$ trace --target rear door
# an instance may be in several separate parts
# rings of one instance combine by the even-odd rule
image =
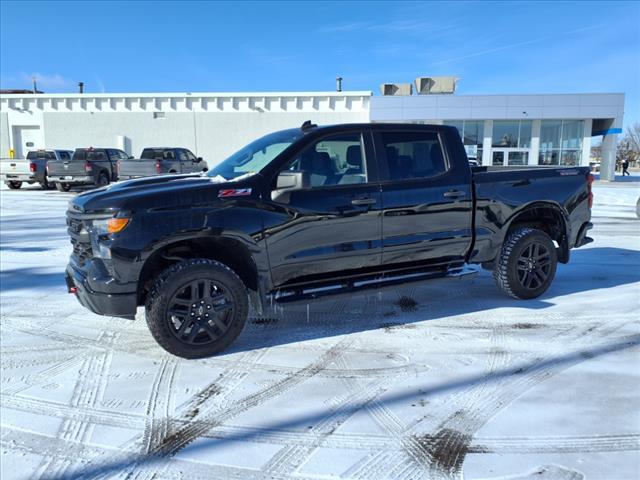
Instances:
[[[382,262],[385,267],[459,263],[463,260],[472,242],[472,207],[473,203],[470,170],[465,159],[453,158],[460,153],[453,149],[446,149],[450,141],[459,141],[445,129],[418,127],[407,129],[380,129],[375,132],[376,151],[381,161],[381,184],[383,209],[382,222],[383,245],[382,250]]]
[[[191,171],[188,158],[187,151],[184,149],[176,149],[177,161],[179,164],[179,173],[188,173]]]
[[[271,207],[265,210],[265,233],[274,285],[278,286],[290,282],[305,282],[329,279],[335,275],[367,268],[379,268],[381,260],[381,202],[380,191],[369,129],[356,129],[352,131],[330,134],[315,140],[280,169],[303,172],[310,183],[304,188],[290,191],[282,197],[273,197]],[[271,181],[274,188],[277,175]]]

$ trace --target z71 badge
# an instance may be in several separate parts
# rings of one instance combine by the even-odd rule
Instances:
[[[242,189],[224,189],[220,191],[219,190],[218,197],[221,198],[240,196],[247,196],[251,195],[252,189],[250,188],[246,188]]]

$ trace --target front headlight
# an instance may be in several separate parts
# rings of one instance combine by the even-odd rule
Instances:
[[[118,233],[124,230],[130,221],[130,217],[111,217],[109,218],[103,218],[93,219],[89,230],[93,253],[94,257],[105,259],[111,259],[111,249],[110,251],[111,241],[110,234]]]
[[[118,233],[122,231],[129,223],[130,219],[125,217],[115,217],[117,218],[99,219],[93,220],[92,226],[98,235],[106,235],[114,233]]]

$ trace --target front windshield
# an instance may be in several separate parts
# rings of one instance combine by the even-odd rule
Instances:
[[[302,136],[301,129],[290,129],[272,133],[258,139],[244,147],[207,172],[207,176],[212,177],[220,176],[227,180],[233,179],[242,175],[257,173],[272,161],[276,156]]]

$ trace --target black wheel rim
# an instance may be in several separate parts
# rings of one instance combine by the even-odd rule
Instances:
[[[551,254],[547,247],[541,243],[535,242],[529,244],[522,252],[518,258],[517,265],[517,271],[519,283],[525,288],[532,290],[538,289],[545,284],[549,276],[551,265]]]
[[[199,279],[186,284],[179,288],[170,300],[167,312],[167,320],[170,330],[181,342],[191,345],[204,345],[215,341],[224,335],[231,325],[235,306],[231,295],[216,281],[208,279]]]

